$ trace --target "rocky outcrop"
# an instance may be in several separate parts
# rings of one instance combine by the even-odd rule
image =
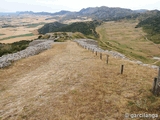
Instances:
[[[0,58],[0,68],[3,68],[8,66],[11,65],[12,62],[23,58],[27,58],[27,57],[35,55],[41,52],[50,48],[51,48],[51,45],[55,42],[51,40],[41,40],[43,41],[39,40],[34,40],[36,41],[31,42],[29,46],[29,47],[26,48],[26,49],[16,53],[4,55],[1,57]]]

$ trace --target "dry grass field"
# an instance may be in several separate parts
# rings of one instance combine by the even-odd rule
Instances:
[[[160,98],[153,96],[150,90],[152,87],[153,78],[157,75],[157,70],[144,67],[138,65],[121,59],[117,59],[110,56],[108,66],[105,62],[105,57],[103,53],[103,60],[99,60],[99,53],[98,56],[80,47],[75,42],[66,42],[59,44],[54,44],[52,48],[38,55],[17,61],[10,67],[0,70],[0,120],[20,120],[24,119],[29,120],[96,120],[125,120],[124,115],[126,113],[138,114],[145,113],[149,113],[160,114]],[[124,74],[120,75],[120,66],[124,63]]]
[[[53,19],[49,20],[45,20],[45,19],[51,17],[49,16],[44,16],[28,15],[21,15],[19,16],[14,16],[8,17],[4,18],[6,17],[1,17],[0,19],[1,23],[0,21],[0,26],[2,26],[4,24],[8,24],[13,26],[17,26],[15,27],[10,27],[4,28],[0,28],[0,34],[3,34],[1,35],[0,35],[0,42],[3,43],[10,43],[23,40],[32,40],[38,37],[36,30],[41,27],[46,23],[54,22],[57,20]],[[20,35],[30,34],[33,33],[33,35],[31,36],[26,36],[28,35],[21,37],[17,37]],[[10,39],[1,40],[2,39],[6,38],[10,37],[11,37]],[[13,36],[17,36],[16,38],[12,38],[12,37]]]
[[[123,21],[111,22],[107,22],[97,28],[97,32],[100,33],[100,40],[104,42],[105,44],[100,43],[101,47],[105,49],[108,48],[118,51],[133,59],[139,60],[146,63],[154,64],[156,60],[151,59],[155,56],[156,56],[160,57],[160,45],[157,45],[145,38],[145,34],[141,28],[135,28],[135,27],[138,23],[137,21],[131,20],[121,20]]]

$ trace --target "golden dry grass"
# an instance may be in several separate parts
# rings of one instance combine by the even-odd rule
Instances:
[[[102,120],[124,120],[124,113],[156,113],[160,115],[160,98],[154,97],[150,91],[152,87],[153,78],[157,75],[157,70],[140,66],[130,62],[114,58],[110,55],[108,66],[105,62],[105,57],[104,53],[102,61],[96,55],[80,47],[75,42],[67,42],[53,45],[53,48],[37,55],[15,62],[11,67],[0,70],[0,118],[6,120],[19,120],[26,119],[33,120],[38,119],[42,120],[46,119],[53,120]],[[120,66],[124,63],[124,74],[120,75]]]
[[[107,43],[108,42],[110,47],[114,50],[118,51],[124,54],[133,59],[136,59],[146,63],[153,63],[156,61],[152,59],[154,55],[155,56],[160,56],[160,45],[156,45],[152,42],[148,40],[144,37],[145,35],[141,28],[135,28],[135,26],[139,23],[136,21],[130,20],[121,20],[123,21],[111,22],[107,22],[97,28],[97,32],[100,33],[100,40]]]

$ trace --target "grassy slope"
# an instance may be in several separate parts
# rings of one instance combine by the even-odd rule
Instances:
[[[145,35],[141,28],[135,28],[135,27],[137,24],[138,23],[134,20],[126,20],[128,21],[122,20],[124,21],[111,22],[107,22],[102,25],[98,27],[97,26],[97,31],[100,35],[100,40],[104,42],[99,42],[100,46],[105,49],[110,49],[115,50],[119,52],[124,54],[130,58],[142,61],[146,63],[153,63],[156,61],[152,60],[153,55],[154,56],[160,56],[158,45],[156,45],[152,42],[148,40],[144,37]]]
[[[160,44],[160,13],[158,14],[157,15],[146,19],[140,22],[136,27],[143,27],[143,29],[147,34],[148,39],[154,42],[155,43]]]
[[[160,109],[160,98],[153,96],[151,92],[153,78],[157,75],[157,71],[153,69],[149,69],[123,60],[114,58],[110,56],[108,65],[105,64],[105,59],[100,60],[99,57],[80,47],[73,42],[67,42],[63,44],[55,44],[53,48],[37,55],[19,61],[9,68],[0,70],[0,102],[1,100],[0,108],[2,108],[2,118],[11,119],[50,119],[52,120],[57,119],[78,120],[82,119],[87,120],[124,120],[124,114],[127,113],[137,114],[144,113],[150,113],[160,114],[159,107]],[[124,64],[125,67],[123,75],[119,75],[120,65]],[[13,101],[10,103],[7,101]]]

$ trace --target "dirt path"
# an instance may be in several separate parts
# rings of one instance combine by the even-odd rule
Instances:
[[[66,93],[75,87],[79,86],[83,81],[79,81],[78,79],[74,79],[81,75],[87,73],[87,68],[86,70],[84,69],[79,72],[76,72],[83,68],[81,68],[81,64],[77,64],[82,60],[89,59],[93,59],[88,57],[84,54],[83,56],[84,49],[79,48],[72,42],[62,44],[58,45],[54,45],[52,49],[38,55],[37,58],[34,56],[26,59],[29,59],[27,60],[23,60],[19,61],[12,67],[4,71],[2,70],[1,78],[2,85],[1,83],[0,100],[0,114],[1,118],[6,119],[14,119],[18,117],[23,112],[25,108],[29,106],[35,109],[40,106],[46,104],[48,104],[48,100],[51,96],[53,99],[62,95]],[[10,77],[6,76],[5,72],[13,74],[9,76]],[[48,57],[47,60],[44,61],[45,57]],[[36,60],[37,62],[33,64],[31,63],[35,61]],[[4,86],[4,81],[2,80],[7,81]],[[29,62],[29,69],[27,66]]]
[[[130,110],[126,107],[128,99],[134,98],[135,100],[137,93],[140,98],[138,87],[144,85],[144,90],[146,86],[151,85],[149,82],[144,83],[144,79],[149,79],[153,77],[155,71],[151,71],[143,70],[142,66],[139,69],[147,74],[152,73],[151,76],[142,75],[136,71],[137,67],[133,66],[134,71],[128,67],[127,74],[135,73],[138,80],[138,84],[136,84],[136,80],[132,76],[128,76],[125,74],[121,76],[118,74],[117,67],[115,67],[115,63],[119,65],[119,62],[113,63],[110,62],[110,66],[107,66],[103,60],[102,62],[99,58],[88,51],[80,47],[74,42],[68,42],[64,43],[58,44],[53,45],[53,48],[42,53],[38,55],[27,58],[14,63],[13,66],[3,70],[0,70],[0,120],[19,120],[23,119],[32,120],[56,120],[63,119],[61,120],[98,119],[107,119],[105,120],[124,119],[124,113]],[[130,62],[129,65],[132,65]]]

